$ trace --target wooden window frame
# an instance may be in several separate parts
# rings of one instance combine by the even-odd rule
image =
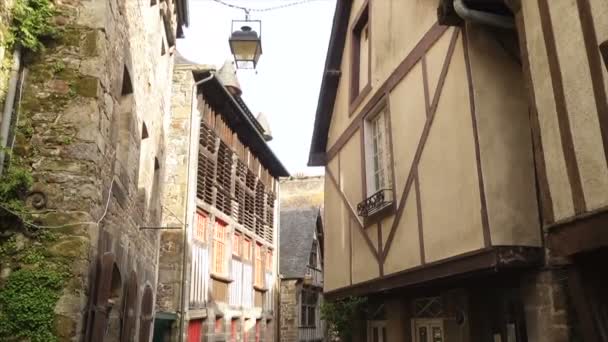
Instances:
[[[252,247],[254,244],[254,240],[249,237],[245,235],[244,234],[243,239],[242,258],[243,262],[252,263]]]
[[[256,242],[254,246],[254,288],[262,291],[266,289],[265,284],[265,274],[264,270],[265,266],[264,258],[265,252],[265,248],[262,243]],[[259,276],[262,279],[258,279]]]
[[[372,62],[372,38],[371,11],[370,0],[365,0],[350,29],[350,44],[351,48],[350,69],[349,100],[349,117],[353,114],[371,90],[371,81],[372,75],[371,70]],[[361,57],[360,45],[361,35],[364,29],[367,29],[368,41],[368,74],[367,83],[364,87],[360,88],[360,55]]]
[[[318,304],[320,294],[316,291],[309,288],[302,288],[300,298],[300,314],[299,327],[304,328],[316,328],[317,313],[316,311]],[[312,325],[310,319],[309,313],[311,310],[314,314]],[[308,298],[312,298],[313,295],[316,300],[315,303],[308,302]],[[303,319],[306,324],[303,324]]]
[[[242,233],[236,230],[235,230],[232,237],[232,256],[240,259],[242,257],[243,235]]]
[[[218,219],[214,220],[213,241],[213,247],[212,274],[218,277],[227,279],[229,274],[228,265],[228,252],[227,252],[229,232],[229,228],[228,224]],[[217,259],[220,248],[223,250],[221,263],[218,263]],[[218,227],[222,227],[221,231],[218,232]],[[221,269],[217,269],[218,265],[221,265]]]
[[[392,190],[392,203],[369,216],[364,218],[364,226],[366,227],[373,224],[386,217],[394,214],[396,210],[395,171],[391,118],[390,102],[388,95],[382,98],[370,111],[363,116],[361,128],[361,164],[362,186],[365,199],[374,194],[369,191],[367,184],[369,175],[368,165],[367,162],[369,155],[367,147],[371,145],[368,142],[370,121],[375,120],[380,115],[385,115],[386,137],[386,148],[390,154],[387,161],[390,165],[388,165],[387,170],[390,174],[387,176],[390,181]]]
[[[208,241],[209,219],[209,214],[203,210],[198,209],[196,213],[196,224],[195,231],[193,235],[194,240],[205,245]],[[203,225],[200,220],[203,216],[206,219]]]

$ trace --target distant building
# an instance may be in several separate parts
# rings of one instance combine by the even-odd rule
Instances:
[[[280,341],[285,342],[316,341],[324,341],[326,329],[320,315],[320,305],[322,301],[323,273],[323,227],[322,218],[324,177],[298,177],[281,181],[280,246]]]
[[[163,230],[160,245],[158,310],[163,323],[157,336],[164,336],[164,341],[181,341],[180,336],[189,342],[214,341],[274,341],[276,336],[275,321],[278,286],[277,248],[278,244],[278,178],[289,175],[265,142],[265,131],[244,103],[232,63],[228,62],[217,72],[210,67],[197,65],[180,58],[174,72],[174,90],[170,128],[166,138],[168,156],[164,200],[163,225],[181,227],[180,221],[185,217],[188,229]]]

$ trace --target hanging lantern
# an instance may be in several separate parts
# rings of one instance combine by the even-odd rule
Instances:
[[[261,36],[261,21],[257,20],[247,20],[243,21],[232,21],[232,33],[229,39],[230,48],[238,69],[255,69],[262,53]],[[240,29],[234,29],[240,25],[241,25]],[[255,30],[256,27],[258,31]]]

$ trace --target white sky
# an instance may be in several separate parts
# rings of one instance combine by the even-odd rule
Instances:
[[[306,166],[320,86],[336,0],[317,0],[291,7],[265,12],[251,12],[250,20],[262,20],[262,39],[263,53],[258,64],[257,72],[250,70],[239,70],[237,74],[241,85],[244,100],[255,116],[261,111],[267,116],[274,139],[269,144],[275,153],[291,174],[302,173],[309,175],[323,174],[322,168],[311,168]],[[227,7],[211,0],[190,0],[190,27],[185,30],[186,38],[178,41],[178,49],[185,58],[198,63],[221,66],[227,58],[231,58],[228,40],[231,30],[231,21],[244,19],[244,11]],[[228,3],[253,8],[265,8],[292,2],[296,0],[223,0]]]

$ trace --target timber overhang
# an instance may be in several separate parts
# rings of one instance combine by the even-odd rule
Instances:
[[[481,276],[489,276],[512,271],[524,270],[541,265],[544,257],[543,249],[538,247],[508,246],[492,246],[423,265],[368,281],[342,288],[326,292],[324,295],[327,300],[334,300],[350,296],[368,296],[429,286],[435,286],[438,282],[447,281],[465,280]]]

